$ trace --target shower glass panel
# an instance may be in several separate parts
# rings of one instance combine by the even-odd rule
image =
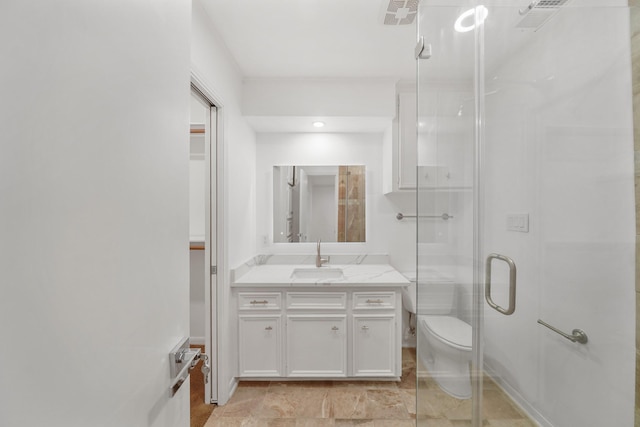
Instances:
[[[419,5],[418,32],[426,47],[417,62],[418,136],[417,317],[416,321],[418,376],[416,417],[418,426],[464,425],[483,426],[634,426],[635,330],[635,214],[630,9],[625,1],[574,0],[553,2],[424,0]],[[506,312],[515,291],[515,311],[506,315],[491,307],[484,298],[489,278],[491,303]],[[431,217],[446,213],[452,217],[446,220]]]

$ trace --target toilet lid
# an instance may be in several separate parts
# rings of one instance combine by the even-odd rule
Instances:
[[[422,315],[421,320],[422,326],[430,330],[435,335],[442,340],[457,346],[472,348],[472,327],[465,322],[457,318],[449,316],[440,316]]]

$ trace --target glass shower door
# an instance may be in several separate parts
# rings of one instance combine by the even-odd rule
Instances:
[[[635,335],[635,230],[633,125],[629,6],[621,1],[501,1],[481,2],[428,0],[420,2],[418,33],[424,46],[417,60],[418,113],[417,272],[418,287],[417,350],[418,367],[417,422],[419,426],[463,425],[518,426],[633,426],[634,407]]]

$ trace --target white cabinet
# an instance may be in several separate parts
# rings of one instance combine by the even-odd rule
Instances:
[[[346,315],[287,315],[287,377],[347,377],[347,338]]]
[[[473,187],[473,173],[474,124],[473,107],[469,90],[461,87],[424,88],[426,96],[421,96],[419,118],[415,88],[407,86],[398,88],[397,99],[397,114],[391,135],[391,141],[385,150],[385,158],[389,159],[385,165],[386,172],[385,193],[411,191],[416,189],[416,181],[420,189],[445,190],[463,190]]]
[[[353,292],[353,310],[375,310],[377,311],[385,309],[394,309],[396,305],[396,292],[384,292],[377,291],[373,292]]]
[[[273,311],[280,311],[281,307],[281,294],[277,292],[256,292],[246,293],[242,292],[238,294],[238,303],[240,312]]]
[[[417,111],[415,91],[399,92],[396,97],[396,117],[393,121],[391,133],[385,140],[383,148],[385,161],[383,174],[384,180],[383,186],[385,193],[411,191],[415,189],[416,185],[417,143],[416,118]]]
[[[347,377],[347,292],[286,291],[286,339],[287,377]]]
[[[395,327],[396,319],[395,314],[379,314],[365,315],[353,314],[353,349],[352,353],[353,361],[353,375],[361,377],[396,376],[396,358]]]
[[[283,335],[281,292],[264,292],[258,291],[256,292],[238,292],[237,297],[239,314],[238,318],[239,340],[239,367],[240,375],[246,377],[279,377],[283,375],[283,359],[282,355]]]
[[[240,375],[246,377],[282,377],[283,362],[282,357],[282,333],[281,314],[276,315],[239,315],[239,365]]]
[[[397,348],[401,347],[396,321],[400,317],[396,315],[397,297],[396,292],[380,291],[364,292],[359,291],[353,292],[352,303],[352,358],[353,376],[364,377],[396,376],[398,363]]]
[[[318,312],[326,310],[331,311],[342,311],[346,310],[347,292],[316,292],[306,291],[304,292],[287,292],[286,299],[287,309],[290,311],[297,310]]]
[[[368,289],[357,287],[322,292],[300,288],[260,291],[261,290],[237,292],[239,329],[239,376],[245,378],[285,377],[292,378],[372,378],[387,377],[396,378],[401,376],[401,341],[399,324],[401,304],[400,287],[392,290]]]

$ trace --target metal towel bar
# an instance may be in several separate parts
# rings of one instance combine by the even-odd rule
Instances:
[[[401,220],[405,218],[434,218],[441,219],[446,221],[446,220],[454,218],[453,216],[448,214],[449,213],[444,213],[441,215],[405,215],[401,213],[399,213],[395,216],[397,220]]]

